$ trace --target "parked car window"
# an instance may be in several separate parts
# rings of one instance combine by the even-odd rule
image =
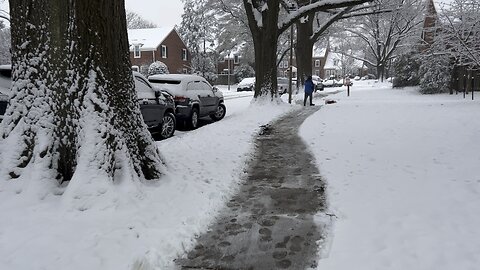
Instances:
[[[153,90],[146,81],[145,82],[142,78],[135,76],[135,86],[137,93],[137,98],[140,99],[153,99],[155,98],[155,94]]]
[[[202,88],[201,89],[205,90],[212,91],[212,86],[210,85],[206,82],[200,82]]]
[[[188,91],[192,91],[195,90],[196,86],[195,82],[189,82],[188,81],[187,86],[186,90]]]

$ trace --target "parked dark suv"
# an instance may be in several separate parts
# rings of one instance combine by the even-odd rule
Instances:
[[[174,114],[175,108],[175,104],[173,98],[169,93],[153,87],[143,75],[137,72],[133,72],[135,84],[135,88],[137,92],[137,96],[144,121],[147,125],[151,134],[158,134],[162,140],[163,139],[173,136],[176,128],[176,118]]]
[[[178,120],[185,121],[189,128],[194,129],[198,127],[198,119],[201,117],[209,116],[215,121],[221,120],[226,115],[226,109],[224,102],[223,93],[216,88],[211,86],[203,77],[195,75],[181,74],[157,74],[148,77],[149,82],[154,86],[160,89],[168,92],[174,96],[176,108],[176,116]]]
[[[163,139],[173,136],[176,126],[176,120],[174,114],[175,106],[173,98],[170,94],[154,89],[151,84],[149,84],[146,78],[138,72],[134,72],[135,86],[140,107],[143,118],[149,129],[152,134],[158,134]],[[11,84],[11,65],[0,65],[0,119],[3,118],[9,99],[8,95],[9,95]]]

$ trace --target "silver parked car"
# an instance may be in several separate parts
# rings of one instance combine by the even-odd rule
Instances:
[[[237,88],[237,92],[244,91],[252,91],[254,90],[255,82],[255,78],[253,77],[250,77],[242,79],[242,81],[238,84]]]
[[[217,121],[222,119],[226,113],[226,107],[224,103],[223,93],[216,88],[211,86],[203,77],[195,75],[183,74],[157,74],[148,77],[149,82],[156,87],[169,93],[174,97],[176,109],[176,114],[177,120],[185,121],[190,129],[196,129],[198,126],[198,119],[201,117],[209,116],[212,120]]]

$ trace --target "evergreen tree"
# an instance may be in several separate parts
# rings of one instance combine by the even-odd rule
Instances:
[[[394,66],[394,73],[395,73],[393,81],[393,87],[401,87],[414,86],[418,85],[420,81],[420,77],[419,72],[421,62],[418,53],[412,51],[401,55],[395,59]]]
[[[239,82],[244,78],[250,77],[254,77],[255,75],[255,73],[254,68],[247,64],[243,64],[239,66],[236,66],[234,69],[234,75],[237,81]]]
[[[430,94],[445,93],[449,92],[451,85],[452,64],[451,64],[449,56],[445,54],[440,54],[436,55],[432,54],[425,57],[420,67],[419,73],[421,74],[420,83],[420,92],[423,94]]]

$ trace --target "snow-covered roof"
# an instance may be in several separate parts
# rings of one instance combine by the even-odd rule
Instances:
[[[324,57],[325,57],[327,50],[325,47],[314,47],[313,52],[313,57],[317,58]]]
[[[158,27],[160,28],[136,29],[129,29],[128,32],[129,45],[141,44],[141,51],[148,51],[157,49],[159,45],[163,42],[170,32],[171,32],[175,29],[172,27]],[[131,46],[129,50],[133,51],[133,46]]]

